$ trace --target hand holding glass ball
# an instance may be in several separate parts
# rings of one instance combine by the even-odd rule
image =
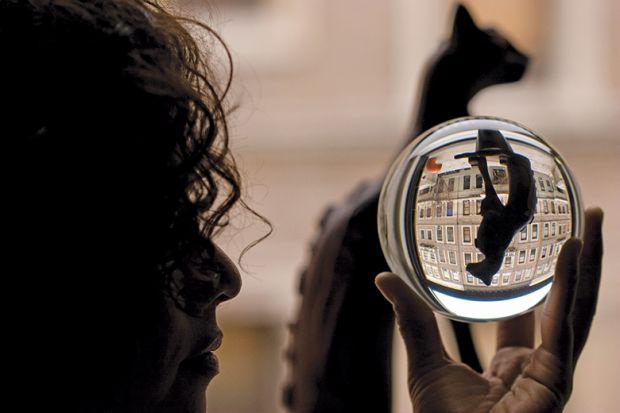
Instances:
[[[602,210],[588,210],[583,221],[573,180],[559,155],[534,134],[508,121],[470,118],[453,121],[431,131],[407,148],[393,167],[383,190],[379,210],[379,230],[385,255],[395,274],[385,273],[378,276],[375,282],[383,294],[393,305],[407,349],[409,364],[409,388],[415,412],[495,411],[532,412],[560,412],[570,395],[575,364],[586,341],[596,305],[601,268],[602,244],[601,230]],[[444,350],[435,319],[429,307],[454,319],[482,321],[500,319],[497,332],[497,351],[485,373],[479,374],[450,358]],[[542,343],[534,349],[534,315],[530,310],[545,298],[549,291],[541,321]],[[501,135],[510,147],[491,147],[480,140],[490,129],[493,141]],[[483,223],[490,211],[494,214],[518,213],[496,221]],[[476,238],[487,237],[486,241],[468,241],[467,226]],[[506,247],[501,260],[485,258]],[[551,244],[563,247],[558,255],[554,248],[549,261],[549,248]],[[489,255],[476,256],[478,248],[486,248]],[[584,234],[583,243],[572,236]],[[470,201],[469,214],[463,202]],[[492,231],[498,225],[503,226],[498,233]],[[531,215],[530,205],[536,205],[535,212]],[[482,202],[472,208],[472,200]],[[475,263],[482,263],[483,269],[476,268]],[[498,246],[491,245],[495,236]],[[531,190],[534,181],[535,195]]]

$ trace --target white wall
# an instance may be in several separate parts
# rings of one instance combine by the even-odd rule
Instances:
[[[312,148],[388,145],[398,140],[406,126],[417,91],[418,78],[424,63],[447,33],[454,1],[392,0],[261,0],[259,10],[245,13],[207,10],[199,0],[179,0],[187,12],[209,18],[221,32],[233,53],[237,72],[235,93],[242,105],[237,114],[237,132],[245,146],[261,149]],[[518,84],[496,87],[484,92],[473,104],[472,113],[505,116],[527,125],[553,140],[574,139],[585,136],[591,139],[608,139],[612,129],[617,128],[620,111],[620,76],[611,72],[620,70],[620,32],[615,28],[620,20],[620,7],[615,0],[547,0],[520,2],[529,6],[519,22],[507,15],[519,9],[519,0],[504,0],[506,17],[498,7],[487,13],[483,1],[470,1],[474,15],[480,22],[491,22],[501,30],[517,25],[523,31],[523,20],[531,19],[538,37],[530,41],[544,43],[544,48],[537,44],[523,45],[534,52],[533,69],[537,71]]]

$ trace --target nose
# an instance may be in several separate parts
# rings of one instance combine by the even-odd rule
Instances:
[[[224,252],[217,246],[215,246],[215,259],[221,271],[220,278],[221,276],[220,290],[218,300],[220,302],[226,301],[231,299],[238,295],[240,291],[242,283],[239,271],[236,266]]]

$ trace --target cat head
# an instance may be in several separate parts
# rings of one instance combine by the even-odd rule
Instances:
[[[528,63],[528,57],[517,49],[504,37],[494,29],[480,29],[476,24],[467,9],[462,5],[458,5],[454,18],[453,31],[448,44],[446,55],[452,58],[451,63],[457,65],[453,70],[464,71],[463,75],[469,79],[463,79],[470,82],[473,95],[484,88],[496,84],[515,82],[522,78]]]

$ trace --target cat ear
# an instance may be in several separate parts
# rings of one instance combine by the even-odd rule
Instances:
[[[463,39],[469,37],[473,34],[480,31],[476,25],[473,19],[467,9],[461,3],[457,7],[454,20],[453,27],[452,37],[458,39]]]

